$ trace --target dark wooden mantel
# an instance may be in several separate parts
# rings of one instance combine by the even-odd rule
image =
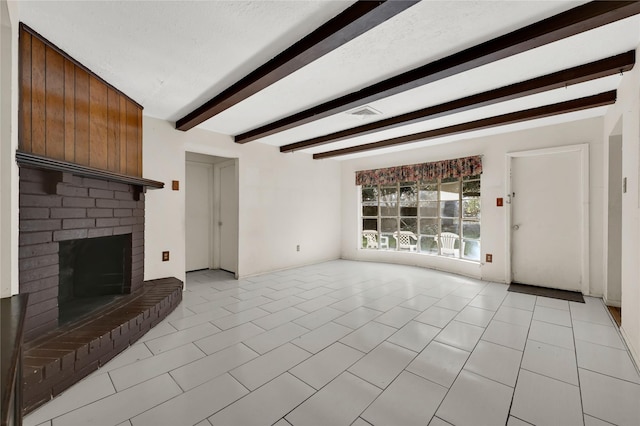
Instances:
[[[16,151],[16,161],[18,165],[23,166],[47,170],[73,174],[79,176],[99,179],[138,186],[144,189],[148,188],[153,189],[160,189],[164,187],[163,182],[126,175],[90,167],[68,162],[49,158],[20,151]]]

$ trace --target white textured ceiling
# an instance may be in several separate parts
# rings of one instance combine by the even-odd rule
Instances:
[[[145,115],[174,121],[197,107],[349,6],[351,1],[20,1],[20,19],[109,82],[143,105]],[[423,1],[251,97],[203,123],[199,127],[225,134],[234,135],[361,88],[577,6],[586,1]],[[370,120],[385,118],[503,86],[635,49],[640,42],[640,18],[633,17],[369,104],[383,114]],[[621,77],[614,76],[603,79],[407,126],[309,149],[303,152],[320,152],[422,131],[616,89]],[[364,120],[342,113],[252,142],[279,146],[363,124]],[[519,128],[604,114],[606,107],[590,111],[571,114],[504,129]],[[459,136],[365,153],[360,156],[461,139]]]

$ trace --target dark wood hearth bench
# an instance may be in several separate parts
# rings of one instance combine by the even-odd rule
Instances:
[[[82,319],[62,326],[32,341],[25,343],[23,354],[23,413],[28,413],[62,392],[106,363],[133,343],[168,315],[182,300],[183,282],[175,278],[165,278],[145,282],[142,290],[122,297]]]

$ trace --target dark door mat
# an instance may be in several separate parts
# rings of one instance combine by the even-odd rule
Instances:
[[[516,283],[511,283],[509,286],[508,291],[513,292],[527,294],[552,298],[576,302],[585,303],[583,296],[580,292],[576,292],[529,285]]]

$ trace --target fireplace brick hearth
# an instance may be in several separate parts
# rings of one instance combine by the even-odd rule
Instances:
[[[58,324],[59,241],[92,238],[126,234],[131,234],[132,243],[131,260],[131,281],[124,284],[124,293],[134,292],[142,288],[144,271],[144,194],[137,194],[135,186],[111,181],[76,176],[72,174],[20,167],[19,256],[19,271],[20,293],[30,293],[25,323],[25,340],[28,341],[54,329]]]
[[[99,309],[89,318],[76,322],[69,323],[41,337],[26,343],[23,354],[23,410],[25,414],[30,412],[59,394],[86,376],[104,365],[138,339],[167,316],[182,300],[182,282],[175,278],[165,278],[145,282],[140,290]]]

